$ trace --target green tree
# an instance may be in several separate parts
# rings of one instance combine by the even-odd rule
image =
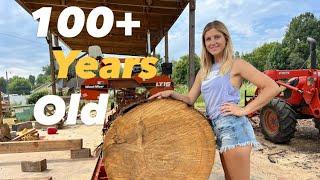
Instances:
[[[245,54],[240,57],[248,61],[258,69],[262,71],[269,69],[293,69],[306,68],[310,66],[310,60],[306,62],[309,56],[309,48],[307,41],[307,37],[313,37],[318,42],[320,42],[320,21],[311,13],[308,12],[293,18],[290,23],[287,31],[283,39],[282,44],[277,42],[267,43],[257,48],[250,53]],[[317,56],[320,60],[320,46],[317,46]]]
[[[289,48],[289,55],[288,57],[290,58],[288,64],[290,64],[290,69],[294,69],[299,68],[303,65],[308,58],[310,53],[309,52],[309,48],[307,41],[307,37],[311,37],[313,38],[318,42],[320,42],[320,22],[312,13],[308,12],[293,18],[284,37],[283,42],[283,46]],[[317,50],[320,51],[320,47],[318,45]],[[318,56],[319,60],[320,56]]]
[[[41,92],[36,92],[30,95],[27,100],[28,104],[35,104],[38,100],[44,96],[49,94],[49,92],[47,91],[39,91]]]
[[[161,64],[165,62],[164,61],[162,57],[161,58],[160,54],[156,54],[156,56],[155,56],[158,60],[155,66],[156,66],[157,70],[157,74],[161,74],[162,71]]]
[[[173,80],[176,84],[182,84],[186,85],[188,83],[189,71],[189,66],[188,55],[183,55],[185,56],[179,57],[181,58],[177,61],[173,63],[173,72],[172,76]],[[195,71],[198,72],[200,68],[200,59],[196,54],[195,56]]]
[[[6,78],[0,77],[0,91],[6,93],[7,93],[7,81],[4,79]]]
[[[50,76],[51,74],[51,69],[50,65],[47,65],[42,67],[42,71],[44,72],[44,75],[46,75]]]
[[[24,77],[14,76],[9,80],[8,89],[11,94],[30,94],[31,88],[31,84],[28,79],[22,78]]]
[[[42,67],[42,72],[44,73],[39,74],[36,79],[35,82],[35,87],[38,87],[42,85],[43,84],[47,83],[51,81],[51,70],[50,65],[47,65]]]
[[[284,47],[282,44],[278,43],[277,42],[270,52],[267,57],[267,61],[265,70],[268,69],[279,69],[281,70],[286,69],[290,69],[288,62],[288,58],[290,54],[290,50],[288,47]]]
[[[261,71],[262,71],[266,70],[268,62],[268,57],[274,48],[279,47],[277,46],[281,44],[280,43],[274,42],[270,43],[266,43],[262,45],[262,46],[255,49],[250,53],[245,54],[241,56],[241,58],[246,60],[252,64],[254,66]]]
[[[47,83],[51,81],[51,79],[49,75],[41,74],[40,73],[37,77],[36,82],[36,86],[39,86],[43,84]]]
[[[237,51],[236,51],[234,56],[237,58],[240,58],[240,53]]]
[[[302,54],[298,52],[294,51],[292,51],[289,56],[287,60],[289,64],[290,69],[294,69],[307,68],[306,65],[308,64],[304,63],[307,61],[302,58]]]
[[[311,37],[315,38],[319,43],[320,39],[320,30],[319,32],[320,27],[320,23],[316,17],[315,17],[312,13],[308,12],[293,18],[290,23],[287,31],[284,37],[283,41],[283,45],[293,50],[297,45],[298,44],[302,43],[306,44],[306,41],[307,37]],[[308,53],[305,57],[304,58],[308,57]]]
[[[28,79],[32,86],[32,88],[35,84],[35,76],[31,75],[29,75]]]

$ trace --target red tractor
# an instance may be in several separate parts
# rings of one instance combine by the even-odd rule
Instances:
[[[316,41],[312,38],[307,38],[310,47],[311,67],[308,69],[286,70],[266,70],[264,73],[274,80],[284,91],[282,92],[268,104],[260,110],[260,126],[265,137],[267,139],[275,143],[284,143],[289,142],[292,137],[293,139],[296,128],[297,119],[302,119],[313,118],[316,128],[320,130],[320,102],[319,98],[320,80],[320,70],[317,69],[316,46]],[[259,89],[256,89],[255,95],[259,94]]]

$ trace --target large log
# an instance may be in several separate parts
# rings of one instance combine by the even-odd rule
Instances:
[[[215,149],[215,137],[207,119],[199,112],[179,101],[168,99],[162,99],[140,104],[115,120],[112,124],[105,137],[104,144],[105,168],[109,179],[208,179],[211,172],[214,161]]]

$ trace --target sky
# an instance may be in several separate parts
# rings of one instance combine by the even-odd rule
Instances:
[[[248,53],[265,43],[276,41],[281,42],[284,35],[292,18],[306,12],[310,12],[320,19],[320,0],[197,0],[196,9],[196,30],[195,39],[196,47],[195,52],[200,56],[201,48],[201,35],[204,27],[209,21],[218,20],[224,22],[230,31],[234,46],[234,50],[243,53]],[[45,39],[36,37],[38,24],[30,15],[13,0],[0,0],[0,76],[4,77],[7,70],[9,78],[15,75],[26,77],[30,75],[36,76],[41,73],[41,68],[49,63],[49,53],[48,46]],[[188,54],[188,46],[189,8],[187,7],[169,31],[169,61],[178,60],[182,56]],[[156,52],[164,56],[164,40],[162,40],[156,48]]]

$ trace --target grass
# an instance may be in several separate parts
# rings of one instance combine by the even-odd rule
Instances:
[[[187,95],[189,90],[188,91],[188,86],[186,85],[176,85],[174,90],[178,93],[180,94]],[[203,109],[205,108],[205,104],[202,96],[201,94],[195,103],[195,108],[199,109]]]
[[[255,94],[256,86],[253,85],[253,84],[246,82],[244,82],[241,87],[240,90],[240,100],[239,104],[240,106],[244,106],[245,104],[245,91],[247,91],[247,95],[249,96],[253,96]]]
[[[244,98],[245,90],[247,91],[247,95],[254,95],[256,88],[257,87],[251,84],[252,83],[244,82],[240,89],[240,101],[239,105],[242,106],[244,106]],[[189,91],[187,85],[176,85],[174,90],[178,93],[183,95],[187,95]],[[205,105],[204,100],[201,94],[197,100],[196,99],[195,105],[194,103],[195,108],[200,109],[205,109]],[[108,108],[110,108],[110,105],[113,100],[114,100],[113,97],[114,97],[113,93],[114,92],[110,93],[110,98],[108,102]]]
[[[245,103],[244,99],[245,91],[247,91],[247,95],[254,95],[256,88],[257,87],[252,84],[247,82],[244,82],[240,89],[240,100],[239,104],[240,106],[244,106]],[[185,95],[189,94],[188,93],[188,86],[186,85],[176,85],[175,87],[175,91],[178,93]],[[203,98],[201,94],[195,103],[195,108],[200,109],[204,109],[205,107],[204,99]]]

